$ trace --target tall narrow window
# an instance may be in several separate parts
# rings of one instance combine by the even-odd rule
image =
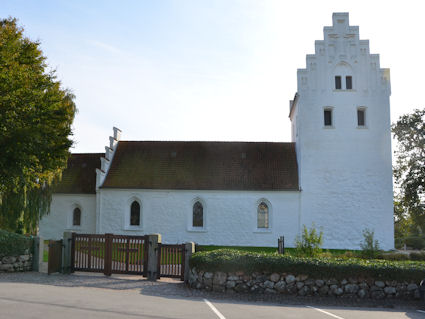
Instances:
[[[257,212],[257,228],[269,228],[269,209],[267,204],[263,202],[262,202],[258,205]]]
[[[332,109],[327,108],[329,109],[324,109],[324,125],[327,126],[332,126]]]
[[[73,226],[81,226],[81,212],[80,208],[76,207],[75,209],[74,207],[73,214]]]
[[[346,88],[347,90],[351,90],[352,88],[352,76],[346,76]]]
[[[130,226],[140,226],[140,205],[137,201],[133,201],[132,205],[131,203],[130,216]]]
[[[339,90],[343,87],[342,86],[341,76],[335,76],[335,89]]]
[[[361,108],[360,108],[358,109],[357,110],[357,118],[358,126],[365,126],[365,109]]]
[[[201,202],[197,201],[193,206],[193,217],[192,226],[195,227],[203,227],[204,223],[203,222],[203,206]]]

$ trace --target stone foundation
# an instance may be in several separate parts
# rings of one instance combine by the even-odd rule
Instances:
[[[348,278],[340,280],[325,278],[310,278],[306,275],[300,275],[285,273],[258,273],[246,274],[242,272],[231,273],[198,271],[193,267],[190,272],[188,284],[193,288],[219,292],[240,293],[273,294],[286,294],[304,296],[328,296],[352,298],[389,299],[393,298],[402,299],[419,299],[420,296],[418,283],[408,282],[387,281],[359,278]]]
[[[0,257],[0,273],[3,272],[14,272],[31,271],[32,269],[32,255],[30,254],[23,254],[25,255],[13,256],[8,256]]]

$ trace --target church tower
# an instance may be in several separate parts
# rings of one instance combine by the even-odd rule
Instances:
[[[324,231],[324,248],[359,248],[359,244],[363,240],[362,231],[367,228],[373,231],[383,249],[390,249],[394,247],[393,225],[393,203],[390,116],[390,82],[389,69],[380,68],[379,55],[369,53],[369,40],[359,40],[359,26],[349,26],[349,13],[333,13],[333,26],[324,28],[324,40],[315,41],[315,54],[306,56],[306,68],[297,71],[298,90],[294,100],[290,102],[290,117],[292,124],[292,141],[296,143],[297,156],[301,191],[300,196],[300,226],[305,225],[310,228],[313,223]]]

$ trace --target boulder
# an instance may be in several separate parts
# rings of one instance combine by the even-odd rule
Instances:
[[[356,292],[360,289],[359,288],[357,284],[348,284],[344,286],[345,293],[349,294],[353,294],[358,293]]]
[[[7,256],[2,258],[2,263],[5,264],[12,264],[16,262],[16,257],[12,256]]]
[[[235,291],[240,292],[247,292],[249,288],[248,287],[246,284],[242,283],[238,284],[237,284],[234,289]]]
[[[273,289],[274,285],[275,285],[273,281],[270,281],[268,280],[264,282],[264,286],[267,290],[267,288],[269,289]]]
[[[274,289],[280,293],[282,293],[286,291],[286,282],[282,280],[280,281],[279,281],[274,285]]]
[[[408,285],[407,288],[408,291],[412,291],[418,288],[418,286],[416,284],[412,283]]]
[[[226,284],[226,288],[229,289],[233,289],[236,285],[236,281],[230,280],[228,280]]]
[[[203,277],[205,278],[203,279],[209,279],[213,278],[214,274],[210,272],[205,272]]]
[[[388,286],[384,288],[384,290],[385,294],[390,295],[392,295],[396,294],[396,288],[394,287]]]
[[[364,298],[367,296],[367,291],[364,289],[360,289],[357,293],[358,297],[363,299]]]
[[[275,283],[279,281],[280,277],[280,275],[276,273],[272,273],[270,276],[270,280],[273,282],[275,282]]]
[[[213,284],[216,285],[224,285],[226,283],[227,275],[226,273],[222,272],[216,272],[213,277]]]
[[[287,275],[285,278],[286,283],[289,284],[293,283],[295,281],[295,277],[292,275]]]

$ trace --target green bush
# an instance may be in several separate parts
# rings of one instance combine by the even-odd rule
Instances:
[[[425,248],[425,242],[424,238],[415,236],[410,236],[412,237],[408,237],[404,238],[404,242],[408,248],[409,247],[410,247],[414,249],[420,250]]]
[[[386,254],[382,254],[381,257],[382,259],[389,260],[398,261],[409,260],[409,254],[397,253],[384,253]]]
[[[275,254],[254,253],[223,249],[207,252],[199,252],[194,254],[190,261],[190,266],[202,271],[217,271],[230,272],[243,271],[244,273],[261,272],[271,273],[273,272],[282,273],[305,274],[313,278],[335,278],[340,279],[345,278],[356,277],[371,278],[385,280],[410,281],[418,282],[423,279],[425,272],[425,263],[414,261],[369,260],[354,258],[306,258]]]
[[[410,255],[410,259],[412,260],[421,261],[425,261],[425,252],[411,252]]]
[[[361,256],[365,258],[374,259],[380,257],[380,249],[378,240],[374,239],[374,231],[370,230],[366,228],[362,231],[364,237],[363,242],[360,243],[361,251]]]
[[[5,231],[0,229],[0,257],[7,256],[15,256],[25,254],[32,251],[33,247],[33,238],[18,234]]]
[[[297,255],[302,256],[306,256],[311,257],[318,256],[322,252],[323,236],[323,232],[317,233],[313,223],[313,226],[309,229],[303,224],[303,231],[301,237],[297,236],[295,241],[296,251]]]

